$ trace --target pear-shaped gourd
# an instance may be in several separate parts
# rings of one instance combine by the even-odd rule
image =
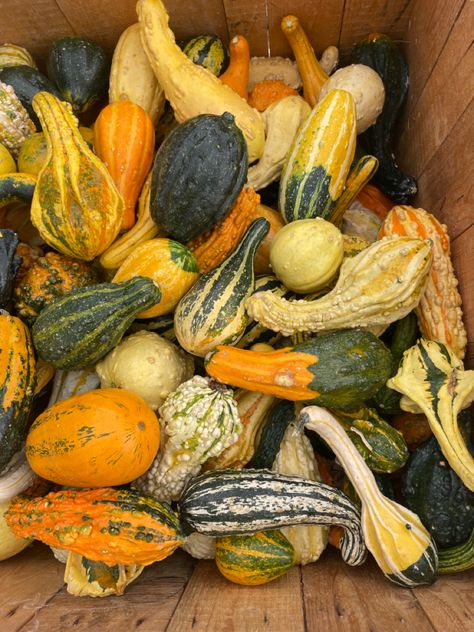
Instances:
[[[259,113],[234,91],[211,72],[202,66],[193,63],[175,42],[175,37],[168,25],[168,15],[162,0],[138,0],[137,11],[141,27],[142,43],[159,83],[163,87],[166,97],[171,104],[178,122],[182,122],[197,115],[206,113],[220,115],[227,111],[234,115],[237,126],[241,129],[247,142],[249,163],[257,159],[263,154],[265,138],[263,121]]]
[[[435,581],[438,561],[436,545],[416,514],[388,498],[381,493],[372,473],[341,425],[326,409],[315,406],[305,407],[300,413],[299,424],[319,434],[333,451],[342,466],[360,498],[362,505],[362,528],[366,545],[386,577],[397,584],[407,587],[413,587],[423,584],[430,584]]]
[[[88,261],[93,259],[109,247],[119,233],[124,211],[124,204],[106,167],[91,151],[78,129],[77,120],[72,113],[71,108],[49,93],[40,91],[33,99],[33,106],[42,126],[47,142],[47,154],[44,166],[39,173],[31,208],[31,219],[43,239],[51,246],[65,255]]]
[[[219,265],[202,276],[186,295],[181,300],[176,308],[174,321],[175,333],[180,344],[187,352],[203,357],[219,344],[234,344],[242,337],[249,320],[245,310],[245,301],[253,293],[255,284],[254,265],[254,257],[257,249],[269,229],[269,222],[264,218],[258,218],[251,224],[234,252]]]

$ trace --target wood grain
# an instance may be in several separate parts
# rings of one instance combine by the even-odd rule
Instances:
[[[260,632],[266,630],[270,632],[301,632],[305,630],[303,605],[301,587],[300,568],[295,568],[281,578],[264,586],[249,587],[232,584],[223,578],[212,561],[200,562],[186,588],[179,604],[170,622],[167,632]]]
[[[418,632],[432,632],[433,627],[411,591],[396,586],[384,578],[374,561],[370,559],[362,567],[350,567],[343,563],[339,553],[330,547],[319,562],[302,568],[307,625],[308,630],[320,630],[326,632],[370,632],[392,630],[414,629]]]
[[[432,71],[417,102],[412,105],[400,142],[401,165],[408,164],[416,175],[421,175],[428,163],[451,132],[454,126],[466,109],[474,95],[474,48],[472,44],[474,29],[474,2],[466,2]]]
[[[234,0],[223,0],[224,9],[227,23],[227,29],[230,39],[236,35],[242,35],[248,39],[251,53],[252,56],[266,56],[268,53],[268,25],[267,4],[266,0],[245,0],[241,2],[237,2]]]
[[[468,332],[468,346],[465,360],[464,361],[467,368],[474,369],[474,265],[474,226],[472,226],[452,241],[452,257],[455,270],[459,283],[459,287],[463,300],[464,323]]]

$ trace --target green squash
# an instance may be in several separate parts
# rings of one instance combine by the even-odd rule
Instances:
[[[293,401],[280,400],[272,409],[268,415],[261,431],[260,436],[253,457],[247,464],[247,468],[254,469],[271,469],[280,449],[281,444],[287,428],[290,423],[295,420],[295,405]]]
[[[226,70],[229,64],[229,52],[223,41],[217,35],[199,35],[201,36],[192,37],[181,43],[181,47],[184,53],[196,64],[204,67],[211,71],[214,75],[219,76]]]
[[[474,528],[469,538],[465,543],[446,549],[441,549],[439,552],[439,559],[438,574],[446,574],[462,572],[470,569],[474,567]]]

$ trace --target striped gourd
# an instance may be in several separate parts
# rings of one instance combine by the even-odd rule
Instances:
[[[272,468],[276,473],[294,476],[299,476],[307,480],[322,481],[313,449],[309,439],[304,434],[297,431],[294,423],[290,423],[287,428]],[[282,533],[291,543],[295,551],[296,563],[303,565],[317,561],[325,549],[328,542],[329,530],[327,526],[315,525],[299,525],[282,528]]]
[[[276,404],[269,413],[259,434],[258,441],[254,455],[246,466],[252,469],[272,469],[279,452],[282,441],[288,427],[295,419],[295,406],[294,402],[285,400],[278,400]],[[311,478],[307,476],[304,478]]]
[[[22,66],[26,65],[32,68],[37,68],[36,64],[29,51],[22,47],[14,44],[6,43],[0,46],[0,68],[15,66]]]
[[[287,155],[280,182],[279,199],[279,207],[284,219],[288,223],[295,220],[318,217],[325,219],[330,216],[337,200],[343,192],[347,176],[354,156],[356,143],[356,121],[354,101],[351,94],[342,90],[332,90],[314,109],[302,127]]]
[[[387,578],[401,586],[414,587],[423,584],[430,584],[435,581],[438,561],[436,545],[416,514],[381,494],[373,475],[341,425],[327,410],[316,406],[303,408],[298,422],[309,429],[317,432],[333,451],[362,502],[362,528],[366,546]]]
[[[181,496],[179,504],[181,518],[190,527],[198,532],[216,536],[242,535],[299,524],[341,525],[345,530],[341,550],[344,561],[352,566],[362,564],[366,556],[366,550],[362,534],[359,510],[342,492],[326,484],[278,474],[265,470],[250,470],[224,470],[206,473],[192,480]]]
[[[34,353],[29,330],[20,319],[3,312],[0,316],[0,458],[0,475],[4,472],[13,457],[21,448],[27,433],[29,415],[33,399],[36,377],[36,370]]]
[[[172,314],[168,314],[150,319],[135,319],[131,326],[128,333],[135,333],[139,331],[151,331],[172,342],[176,342],[176,336],[174,330],[174,313]]]
[[[423,337],[443,343],[451,347],[461,360],[464,357],[467,343],[467,336],[463,321],[463,316],[461,306],[461,296],[458,289],[458,281],[456,277],[450,255],[450,241],[446,226],[442,224],[430,213],[421,208],[415,208],[408,206],[395,206],[389,213],[380,230],[379,237],[405,236],[431,240],[433,255],[433,261],[424,292],[416,309],[420,329]]]
[[[217,76],[221,75],[226,69],[229,63],[229,53],[223,41],[217,35],[200,35],[187,40],[182,46],[183,52],[196,64],[206,68]]]
[[[252,295],[246,302],[246,308],[249,316],[269,328],[288,336],[300,332],[315,332],[345,328],[385,326],[402,318],[415,308],[421,298],[432,261],[431,241],[405,237],[393,237],[376,241],[358,254],[343,261],[338,280],[333,290],[324,296],[313,301],[299,300],[290,302],[267,291]]]
[[[285,574],[295,563],[295,552],[291,543],[279,530],[269,530],[250,535],[228,536],[216,539],[215,561],[220,572],[228,580],[241,585],[259,585],[267,583]]]
[[[57,368],[66,369],[79,369],[94,364],[118,343],[138,313],[159,302],[161,294],[159,288],[150,279],[139,276],[119,284],[107,283],[90,286],[76,290],[65,296],[54,301],[41,312],[32,329],[34,346],[41,358]]]
[[[235,344],[243,335],[249,320],[245,310],[245,302],[254,290],[254,257],[257,249],[269,229],[269,221],[263,218],[258,218],[251,224],[234,252],[218,266],[202,276],[181,300],[176,308],[174,324],[176,336],[181,346],[187,351],[202,358],[219,344]]]
[[[378,415],[376,411],[370,408],[365,407],[358,410],[349,412],[337,411],[331,411],[342,426],[368,466],[373,471],[391,473],[403,467],[409,455],[407,446],[402,434]]]
[[[439,559],[438,574],[445,574],[456,573],[468,570],[474,567],[474,528],[469,538],[465,543],[439,551]]]

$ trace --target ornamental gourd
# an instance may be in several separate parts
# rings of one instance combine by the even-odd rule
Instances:
[[[15,232],[9,229],[0,229],[0,308],[5,308],[10,301],[15,279],[20,267],[21,259],[17,254],[18,236]]]
[[[48,146],[48,152],[46,162],[39,174],[34,192],[31,209],[32,222],[46,242],[61,253],[79,259],[90,261],[109,247],[119,232],[124,212],[123,201],[105,165],[91,151],[77,128],[77,121],[66,105],[47,92],[40,92],[33,98],[33,105],[41,121]]]
[[[35,132],[35,126],[29,117],[27,112],[16,95],[14,89],[9,85],[0,81],[0,141],[11,153],[16,158],[23,142]]]
[[[243,99],[228,86],[222,83],[219,78],[202,66],[194,64],[180,48],[176,45],[174,35],[168,26],[168,15],[162,0],[140,0],[137,4],[137,12],[142,31],[142,43],[158,80],[172,106],[177,120],[181,123],[200,114],[208,113],[218,115],[228,112],[235,117],[236,124],[242,131],[248,147],[248,159],[251,163],[262,155],[264,144],[264,127],[259,113],[248,105]]]
[[[312,301],[300,300],[290,302],[276,296],[270,291],[254,294],[245,302],[248,315],[270,329],[290,335],[300,332],[316,332],[347,327],[360,327],[385,326],[405,316],[419,303],[431,265],[432,255],[430,242],[406,237],[393,237],[375,242],[355,256],[345,260],[341,266],[338,280],[333,290],[321,298]]]
[[[366,545],[384,574],[389,580],[406,587],[413,587],[423,584],[431,584],[436,580],[437,560],[436,545],[416,514],[383,495],[379,490],[373,475],[338,421],[326,410],[317,406],[302,408],[298,424],[318,433],[333,451],[355,489],[362,503],[362,514],[361,521]]]
[[[138,564],[146,566],[169,556],[184,540],[178,516],[166,505],[160,503],[153,498],[141,495],[134,491],[109,488],[101,488],[89,490],[52,492],[43,497],[30,499],[18,497],[11,504],[6,513],[6,523],[17,537],[35,538],[50,546],[62,548],[77,553],[95,561],[101,561],[109,565],[122,564]]]
[[[100,487],[126,484],[143,474],[150,466],[158,450],[160,438],[160,426],[157,418],[141,397],[129,391],[113,388],[102,388],[69,398],[55,404],[42,413],[33,423],[28,433],[25,450],[30,467],[41,477],[61,485],[75,487]]]
[[[139,576],[144,569],[144,565],[134,564],[125,565],[119,564],[111,566],[101,562],[92,560],[70,551],[67,555],[64,579],[68,593],[77,596],[104,597],[110,595],[121,595],[125,592],[125,588]]]

